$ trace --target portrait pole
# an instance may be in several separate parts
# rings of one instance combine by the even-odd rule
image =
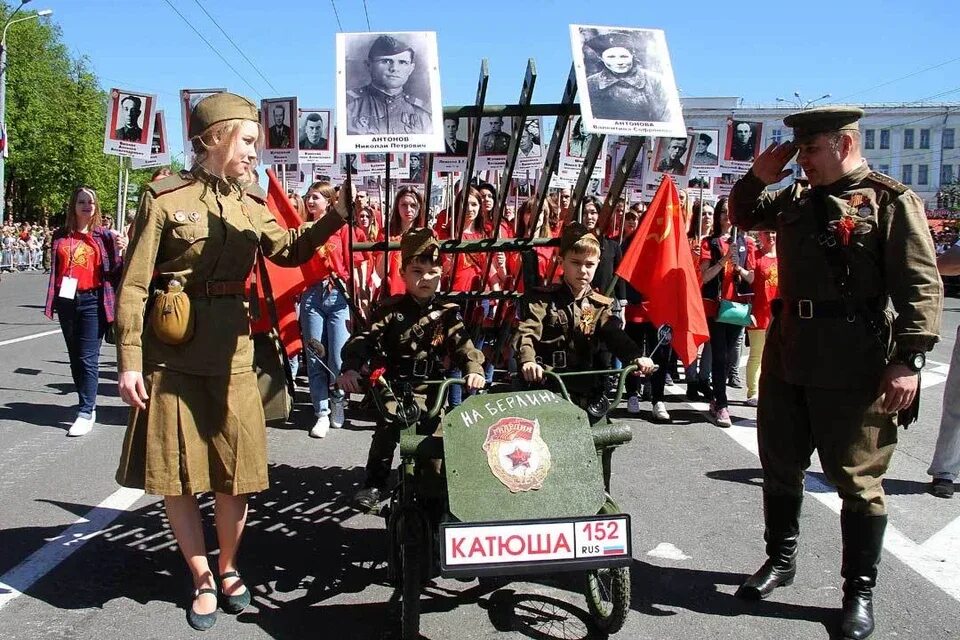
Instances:
[[[117,204],[116,208],[119,213],[123,197],[124,166],[124,156],[118,156],[118,175],[117,198]]]
[[[119,204],[115,224],[118,224],[120,220],[125,220],[126,214],[126,208],[129,189],[130,168],[124,163],[123,195],[122,199]]]

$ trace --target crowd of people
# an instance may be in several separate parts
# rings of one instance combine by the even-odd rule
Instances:
[[[14,223],[13,219],[8,219],[0,231],[0,272],[39,271],[49,271],[50,249],[53,230],[48,226],[32,225],[28,222]]]

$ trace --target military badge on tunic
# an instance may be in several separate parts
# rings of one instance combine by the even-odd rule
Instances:
[[[859,217],[864,218],[870,217],[874,212],[871,200],[868,196],[862,193],[855,193],[850,196],[847,202],[852,209]]]
[[[174,220],[177,222],[182,223],[186,221],[186,216],[184,212],[182,211],[176,211],[173,216]]]
[[[488,465],[495,476],[513,493],[540,489],[551,467],[551,453],[541,435],[538,421],[515,417],[505,417],[489,427],[483,448],[487,455]]]
[[[580,322],[577,328],[585,335],[591,335],[594,331],[596,320],[596,308],[589,304],[581,309],[581,313]]]
[[[199,221],[200,219],[200,215],[198,212],[194,211],[194,212],[189,212],[188,217],[190,221],[195,223]]]

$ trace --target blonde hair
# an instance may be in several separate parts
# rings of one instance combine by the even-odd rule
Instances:
[[[192,149],[195,155],[195,163],[209,169],[206,165],[212,152],[222,150],[225,157],[230,157],[236,145],[239,130],[243,123],[252,121],[238,118],[224,121],[213,124],[197,136],[191,138]],[[259,153],[263,146],[263,128],[257,121],[258,137],[255,147]],[[244,183],[249,183],[255,181],[253,173],[255,167],[251,167],[249,173],[239,180]]]
[[[600,256],[601,250],[600,243],[596,236],[591,233],[587,233],[561,253],[561,258],[571,253]]]
[[[102,225],[102,216],[100,208],[100,202],[96,192],[91,188],[86,186],[82,186],[75,189],[71,197],[68,210],[66,216],[66,227],[69,232],[73,232],[77,230],[76,208],[79,195],[84,192],[88,193],[92,197],[94,206],[94,213],[89,227],[93,229]]]
[[[332,209],[336,205],[338,197],[338,193],[331,183],[324,181],[320,181],[312,184],[305,193],[305,197],[312,192],[317,192],[327,200],[327,209],[324,213],[324,215]],[[305,208],[305,220],[309,220],[311,214]]]

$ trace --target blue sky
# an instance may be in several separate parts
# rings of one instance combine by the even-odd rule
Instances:
[[[489,58],[491,77],[487,103],[514,102],[519,93],[527,58],[535,58],[539,73],[535,102],[558,101],[571,63],[568,27],[570,23],[664,28],[681,96],[741,96],[747,105],[770,104],[797,91],[807,100],[827,93],[850,102],[913,102],[945,92],[936,102],[960,102],[960,51],[955,47],[960,5],[956,0],[889,1],[807,0],[790,3],[756,2],[648,2],[640,0],[489,0],[474,3],[427,0],[366,0],[372,30],[437,30],[444,105],[473,102],[481,57]],[[298,95],[301,106],[326,107],[334,103],[334,35],[339,29],[330,0],[303,2],[198,0],[277,89],[271,89],[229,43],[194,0],[168,0],[247,78],[245,83],[214,54],[164,0],[32,0],[29,9],[50,8],[72,53],[87,56],[105,88],[115,86],[157,93],[177,149],[180,128],[177,106],[178,89],[221,86],[253,98]],[[344,31],[367,31],[362,0],[334,0]],[[950,64],[881,86],[877,86],[949,60]]]

